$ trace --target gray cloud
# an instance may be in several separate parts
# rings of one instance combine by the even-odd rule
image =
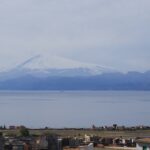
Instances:
[[[15,62],[21,61],[26,56],[33,55],[42,52],[47,52],[68,57],[82,61],[90,62],[112,67],[123,71],[132,70],[144,71],[150,69],[150,50],[149,52],[150,45],[149,41],[150,31],[149,29],[150,25],[150,8],[149,10],[150,1],[148,0],[99,0],[77,0],[73,1],[69,0],[0,0],[0,55],[1,67],[8,64],[12,61]]]

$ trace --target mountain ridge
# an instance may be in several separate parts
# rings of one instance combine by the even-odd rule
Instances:
[[[94,76],[86,76],[66,77],[54,76],[42,78],[37,77],[29,75],[27,75],[13,79],[6,80],[0,82],[0,90],[146,90],[150,91],[150,72],[142,73],[137,73],[133,72],[135,73],[129,73],[125,74],[119,73],[105,73],[100,75]]]
[[[0,72],[0,90],[150,90],[150,71],[142,73],[134,71],[129,71],[131,72],[125,73],[119,72],[110,68],[105,67],[87,63],[82,63],[80,62],[58,57],[51,57],[51,61],[49,56],[44,57],[40,55],[36,55],[27,59],[18,65],[17,65],[6,72]]]

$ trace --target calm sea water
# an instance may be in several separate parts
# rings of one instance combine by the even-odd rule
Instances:
[[[138,91],[139,92],[131,91],[127,92],[127,91],[68,91],[61,92],[57,91],[52,92],[46,91],[29,92],[7,91],[8,92],[2,91],[0,93],[0,125],[24,125],[28,127],[46,127],[44,126],[53,127],[91,127],[92,123],[98,126],[105,125],[111,125],[114,123],[121,125],[139,125],[143,124],[146,125],[150,125],[150,92]]]

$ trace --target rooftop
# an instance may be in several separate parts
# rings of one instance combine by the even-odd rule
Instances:
[[[150,144],[150,138],[144,138],[143,139],[139,139],[138,138],[137,143],[145,143]]]

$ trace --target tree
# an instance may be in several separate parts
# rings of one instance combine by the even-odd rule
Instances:
[[[26,128],[21,128],[20,131],[20,135],[24,137],[30,136],[29,135],[29,130]]]

